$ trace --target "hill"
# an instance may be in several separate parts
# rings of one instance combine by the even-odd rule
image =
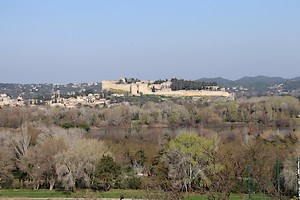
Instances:
[[[195,81],[204,82],[215,82],[219,85],[225,86],[233,84],[234,81],[226,79],[219,77],[215,78],[202,78]]]
[[[44,84],[46,83],[38,84],[28,84],[6,83],[0,83],[0,94],[6,94],[12,98],[16,98],[19,96],[23,97],[23,99],[40,99],[49,100],[53,94],[57,94],[58,93],[62,95],[73,95],[83,93],[99,93],[101,90],[101,83],[88,83],[72,84],[74,83],[66,84]]]
[[[230,80],[219,77],[215,78],[203,78],[196,80],[198,81],[215,82],[219,85],[226,87],[228,91],[235,92],[240,93],[238,92],[243,92],[243,95],[249,96],[262,95],[291,95],[296,96],[300,95],[300,77],[290,78],[292,79],[287,79],[280,77],[276,77],[260,76],[250,77],[246,76],[242,78],[237,80]]]

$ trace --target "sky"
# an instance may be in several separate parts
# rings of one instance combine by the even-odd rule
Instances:
[[[0,83],[71,83],[92,82],[123,77],[128,77],[150,80],[173,78],[191,79],[221,77],[234,80],[247,76],[263,75],[268,76],[280,76],[286,78],[292,78],[300,75],[300,0],[153,0],[149,1],[135,0],[6,0],[0,0]]]

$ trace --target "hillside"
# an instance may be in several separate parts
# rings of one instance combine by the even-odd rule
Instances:
[[[66,84],[28,84],[6,83],[0,83],[0,94],[6,94],[12,98],[16,98],[19,96],[23,97],[23,99],[42,99],[46,100],[50,99],[51,95],[56,93],[60,93],[62,95],[69,95],[71,96],[76,94],[77,93],[99,93],[101,90],[101,83],[88,83],[72,84],[74,83]]]
[[[291,95],[296,96],[300,95],[300,77],[290,78],[292,79],[287,79],[280,77],[274,77],[262,76],[250,77],[246,76],[242,78],[237,80],[230,80],[218,77],[219,78],[203,78],[196,80],[198,81],[215,82],[219,85],[226,87],[228,91],[235,92],[240,93],[238,92],[243,92],[243,95],[249,96],[264,95]]]

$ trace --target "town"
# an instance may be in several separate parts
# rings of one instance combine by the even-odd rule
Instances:
[[[0,107],[9,106],[36,106],[41,105],[53,107],[60,107],[73,108],[79,106],[102,107],[106,106],[109,107],[117,105],[116,99],[122,99],[123,102],[126,101],[126,96],[134,96],[138,97],[143,95],[173,97],[191,97],[195,99],[206,97],[222,97],[228,100],[240,98],[247,98],[259,96],[285,96],[290,95],[299,98],[300,94],[299,82],[296,78],[289,80],[274,80],[271,78],[262,77],[266,80],[271,79],[265,82],[259,82],[259,77],[254,77],[250,78],[255,85],[249,85],[249,80],[246,81],[241,79],[237,81],[229,83],[216,80],[217,84],[210,81],[214,80],[205,79],[204,81],[200,79],[196,81],[185,81],[186,85],[182,85],[184,80],[171,79],[159,80],[141,80],[134,78],[124,78],[117,80],[104,80],[100,82],[94,82],[74,84],[75,83],[63,84],[8,84],[0,83]],[[206,81],[207,85],[198,87],[192,84],[202,83]]]
[[[174,91],[171,89],[172,81],[159,81],[145,80],[141,81],[133,78],[120,78],[122,79],[112,81],[108,80],[104,80],[100,83],[76,84],[59,85],[59,84],[46,85],[44,84],[30,85],[29,93],[27,94],[23,91],[18,94],[16,93],[14,98],[5,93],[0,93],[0,107],[7,106],[34,106],[43,105],[53,107],[60,107],[73,108],[79,106],[102,107],[107,106],[109,107],[114,105],[115,101],[111,101],[111,97],[122,97],[126,95],[136,96],[147,95],[154,95],[176,97],[200,97],[204,96],[221,97],[232,99],[232,95],[219,86],[207,86],[200,90],[180,90]],[[48,91],[44,89],[48,87]],[[18,88],[23,87],[19,85]]]

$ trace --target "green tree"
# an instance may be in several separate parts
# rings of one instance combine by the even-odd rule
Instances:
[[[206,173],[207,172],[213,169],[217,170],[221,166],[215,162],[212,168],[213,160],[212,156],[216,150],[216,144],[215,140],[202,138],[195,134],[189,133],[180,133],[178,136],[170,141],[169,146],[166,152],[164,159],[165,163],[168,165],[169,175],[179,187],[178,188],[187,192],[191,190],[193,184],[204,184],[208,185],[210,181],[209,180]]]
[[[94,179],[94,186],[97,190],[102,189],[105,191],[108,191],[115,182],[117,182],[121,174],[121,166],[115,162],[111,156],[103,156],[100,161],[96,167]]]

